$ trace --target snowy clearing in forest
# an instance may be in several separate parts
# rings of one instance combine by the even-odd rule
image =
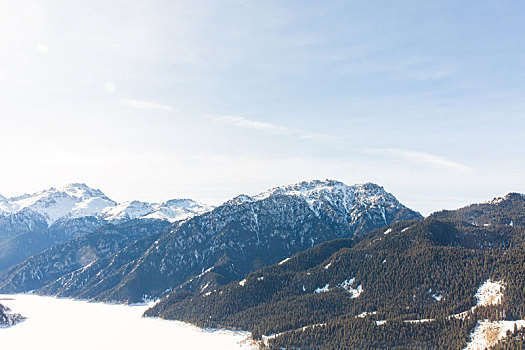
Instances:
[[[496,305],[502,302],[503,295],[503,291],[505,288],[502,282],[500,281],[495,282],[489,279],[482,284],[479,288],[475,296],[477,300],[477,306],[483,306]]]
[[[471,335],[471,341],[464,350],[484,350],[489,348],[507,336],[507,331],[513,332],[515,327],[518,329],[525,327],[525,320],[520,320],[516,321],[493,321],[495,322],[487,321],[479,322]]]

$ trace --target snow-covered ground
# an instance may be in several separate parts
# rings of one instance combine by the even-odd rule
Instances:
[[[181,322],[140,317],[149,306],[145,305],[135,306],[113,305],[30,295],[0,295],[3,304],[26,317],[25,321],[12,327],[0,330],[1,348],[12,349],[44,349],[65,350],[76,349],[80,350],[95,349],[232,349],[240,350],[256,348],[248,338],[250,333],[220,330],[206,331]]]
[[[471,341],[465,349],[466,350],[484,350],[489,348],[494,345],[500,340],[506,337],[507,331],[514,331],[515,326],[519,329],[525,327],[525,320],[520,320],[516,321],[497,321],[493,322],[487,321],[479,322],[471,335]]]
[[[493,281],[489,279],[482,284],[479,288],[475,296],[477,300],[477,306],[483,306],[496,305],[501,303],[503,296],[503,292],[505,288],[503,282],[499,281]]]

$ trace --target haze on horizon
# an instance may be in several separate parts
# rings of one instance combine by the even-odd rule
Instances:
[[[0,5],[0,147],[1,151],[0,195],[11,196],[75,182],[84,182],[118,201],[135,199],[160,202],[170,198],[185,197],[216,205],[240,193],[255,194],[275,186],[313,179],[336,179],[350,184],[372,181],[385,187],[404,204],[425,214],[444,208],[453,208],[514,192],[525,192],[525,95],[525,50],[523,43],[525,4],[521,1],[402,1],[395,4],[376,1],[202,1],[1,1]]]

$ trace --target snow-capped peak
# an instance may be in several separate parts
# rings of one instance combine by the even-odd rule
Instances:
[[[4,210],[10,213],[15,213],[23,211],[30,211],[42,215],[50,225],[57,220],[70,214],[76,217],[80,216],[94,215],[100,213],[100,210],[108,206],[112,206],[116,205],[99,190],[93,189],[84,184],[69,184],[63,187],[50,189],[31,194],[26,194],[21,196],[8,198]]]
[[[156,203],[151,203],[136,201],[124,202],[106,210],[103,214],[104,218],[110,221],[114,221],[129,220],[138,218],[167,220],[173,222],[204,213],[213,209],[213,207],[198,203],[190,199],[172,199],[160,204]]]
[[[0,197],[0,214],[7,215],[23,212],[29,215],[41,215],[49,225],[62,218],[76,218],[92,216],[111,221],[120,221],[141,218],[161,219],[168,220],[172,222],[203,213],[213,209],[212,207],[186,199],[176,199],[167,201],[161,204],[136,201],[117,203],[109,198],[100,190],[91,188],[85,184],[79,183],[73,183],[57,188],[53,188],[35,193],[10,198]]]
[[[362,200],[376,196],[381,196],[388,193],[380,186],[372,183],[358,184],[351,186],[349,186],[339,181],[333,180],[328,180],[322,181],[318,180],[314,180],[309,182],[305,181],[295,184],[277,187],[259,194],[253,197],[254,199],[259,200],[267,198],[273,195],[284,195],[301,197],[307,199],[318,199],[323,196],[327,196],[334,194],[342,193],[352,195],[358,199]]]
[[[99,197],[103,198],[108,199],[103,192],[98,189],[94,189],[90,187],[83,183],[71,183],[57,190],[62,191],[72,196],[78,198],[86,199],[95,197]]]
[[[139,218],[150,213],[154,211],[154,206],[150,203],[138,201],[134,200],[121,203],[113,207],[106,209],[102,214],[104,218],[111,221],[124,220],[129,220]]]
[[[163,203],[154,205],[154,211],[144,216],[144,218],[169,220],[169,221],[173,222],[185,219],[194,216],[199,215],[212,210],[215,207],[199,203],[189,199],[173,199]]]
[[[358,184],[349,186],[339,181],[333,180],[327,180],[323,181],[317,180],[308,182],[304,181],[296,184],[278,187],[269,190],[252,197],[255,200],[263,200],[271,197],[280,195],[297,197],[305,200],[313,211],[317,213],[324,202],[328,203],[337,208],[348,213],[356,207],[362,206],[377,207],[401,208],[402,206],[393,195],[387,192],[380,186],[372,183]]]
[[[332,217],[337,217],[338,222],[345,222],[353,226],[360,225],[367,220],[373,222],[375,226],[386,225],[394,220],[398,221],[407,218],[422,217],[419,213],[414,212],[404,206],[391,194],[385,191],[383,187],[372,183],[357,184],[349,186],[339,181],[331,180],[314,180],[309,182],[305,181],[295,184],[277,187],[253,196],[240,195],[224,203],[223,206],[241,206],[246,204],[270,206],[274,205],[281,206],[280,202],[286,197],[306,204],[314,215],[319,216],[325,213]],[[253,217],[257,220],[256,212]]]

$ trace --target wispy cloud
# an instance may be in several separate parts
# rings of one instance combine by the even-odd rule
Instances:
[[[432,154],[424,152],[404,149],[390,148],[384,148],[380,149],[370,149],[366,152],[376,155],[402,159],[412,162],[436,168],[442,168],[455,170],[464,172],[468,172],[472,171],[472,168],[460,163],[448,159],[442,156]]]
[[[125,105],[133,108],[142,109],[158,110],[165,111],[175,111],[175,108],[171,107],[172,106],[165,105],[150,101],[139,100],[133,99],[121,99],[121,103]]]
[[[324,140],[337,139],[338,137],[332,134],[318,133],[314,133],[298,129],[275,124],[268,123],[235,116],[217,116],[209,115],[205,117],[216,123],[231,125],[236,127],[253,129],[274,134],[294,136],[301,139],[320,140]]]

